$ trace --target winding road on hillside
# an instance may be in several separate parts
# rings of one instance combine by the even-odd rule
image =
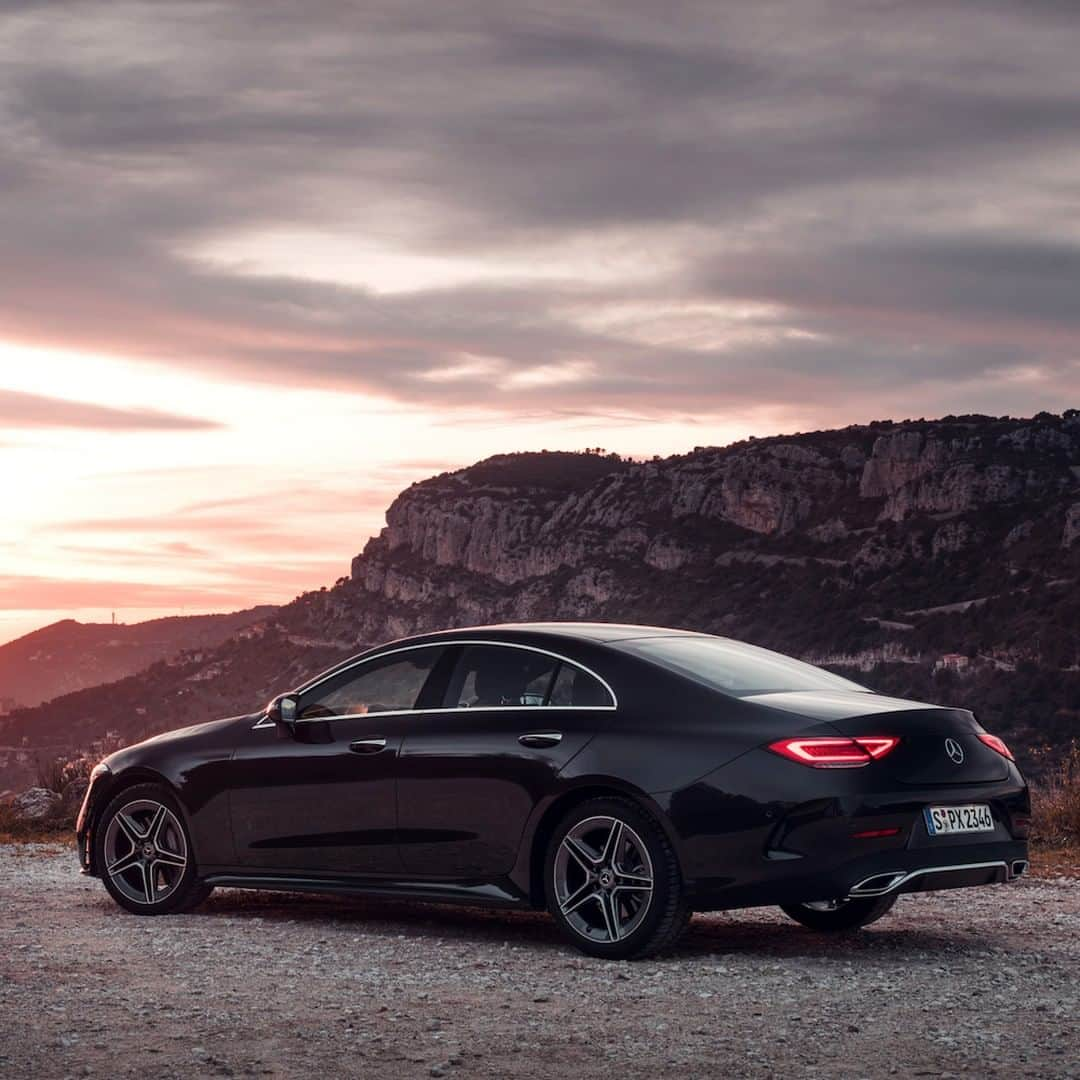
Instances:
[[[669,957],[626,965],[587,959],[566,948],[545,916],[219,890],[196,914],[142,919],[122,913],[95,880],[79,877],[72,851],[47,845],[0,846],[0,1074],[8,1080],[77,1076],[203,1077],[244,1076],[560,1078],[701,1077],[1074,1077],[1080,1075],[1080,881],[1054,879],[904,898],[883,922],[846,940],[809,933],[770,909],[697,917],[681,950]]]

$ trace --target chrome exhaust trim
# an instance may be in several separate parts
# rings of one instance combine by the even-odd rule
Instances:
[[[941,866],[929,866],[906,872],[902,871],[879,873],[864,879],[851,888],[847,895],[848,899],[879,897],[895,891],[915,878],[931,874],[970,871],[985,869],[1001,869],[1007,881],[1021,875],[1027,869],[1027,862],[1023,860],[1015,860],[1011,865],[1003,861],[999,861]]]
[[[849,897],[867,897],[884,895],[896,888],[905,880],[908,875],[902,871],[878,874],[865,879],[852,887],[849,893]]]

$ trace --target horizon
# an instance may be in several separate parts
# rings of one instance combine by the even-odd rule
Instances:
[[[283,6],[88,3],[74,16],[61,4],[17,5],[0,23],[0,231],[0,473],[9,499],[0,538],[0,642],[62,617],[135,620],[283,602],[345,574],[393,496],[413,481],[502,452],[599,446],[629,457],[865,422],[871,415],[1032,414],[1080,399],[1076,290],[1080,269],[1075,164],[1080,148],[1075,20],[1053,5],[973,7],[953,0],[922,10],[827,2],[811,11],[776,2],[682,7],[674,19],[645,7],[596,3],[519,11],[484,2],[456,11],[416,4]]]

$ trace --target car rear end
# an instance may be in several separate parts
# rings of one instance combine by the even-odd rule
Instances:
[[[684,693],[668,692],[667,712],[678,699],[682,743],[694,746],[698,759],[714,753],[721,765],[687,785],[655,794],[671,818],[688,887],[699,910],[770,904],[833,902],[922,890],[1008,882],[1026,871],[1030,806],[1027,786],[1006,745],[982,728],[969,711],[887,697],[812,665],[752,645],[704,634],[649,634],[615,643],[618,648],[684,680]],[[702,702],[701,688],[712,693]]]
[[[869,709],[859,714],[857,699],[846,702],[853,715],[835,717],[779,739],[772,739],[756,752],[774,776],[772,787],[800,797],[786,806],[763,841],[762,861],[784,870],[763,876],[785,891],[784,901],[834,900],[1007,882],[1027,871],[1030,806],[1028,788],[1005,742],[982,729],[970,712],[894,701],[867,694],[862,696]]]

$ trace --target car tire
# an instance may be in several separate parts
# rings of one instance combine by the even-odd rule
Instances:
[[[573,808],[561,820],[552,834],[544,864],[545,893],[549,911],[568,940],[585,954],[615,960],[641,959],[673,947],[687,928],[692,912],[688,906],[677,856],[668,837],[656,819],[631,800],[618,797],[593,798]]]
[[[866,926],[880,919],[890,911],[898,898],[895,893],[879,897],[852,899],[838,902],[836,907],[813,906],[805,904],[781,905],[781,909],[793,920],[812,930],[826,932],[835,932],[851,930]]]
[[[142,915],[174,914],[190,910],[205,901],[213,889],[199,878],[189,834],[181,806],[169,789],[161,784],[145,783],[125,788],[108,803],[94,830],[95,864],[108,892],[119,905],[131,913]]]

